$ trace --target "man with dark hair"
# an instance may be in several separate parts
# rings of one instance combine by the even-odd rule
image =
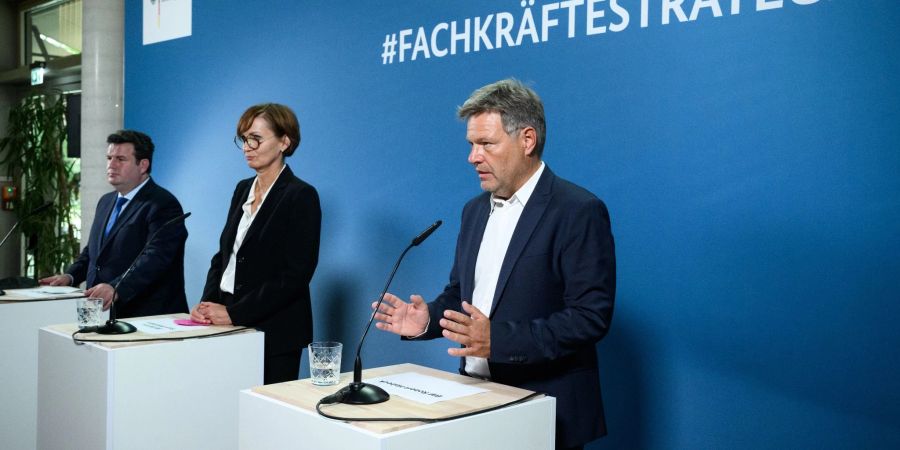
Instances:
[[[159,232],[138,260],[132,273],[123,281],[122,276],[148,243],[148,239],[165,223],[183,213],[181,205],[171,193],[156,184],[150,177],[154,145],[149,135],[133,130],[121,130],[107,137],[107,179],[115,190],[102,196],[98,203],[87,246],[65,273],[40,279],[40,283],[50,285],[77,285],[86,280],[86,296],[104,299],[103,308],[108,309],[114,298],[113,286],[117,285],[117,316],[121,318],[183,312],[188,312],[184,286],[183,260],[187,231],[183,223],[172,224]]]
[[[129,143],[133,145],[134,151],[134,156],[137,161],[146,160],[148,163],[146,173],[149,174],[152,172],[152,156],[155,149],[155,145],[149,136],[141,132],[133,130],[121,130],[108,136],[107,140],[107,144],[124,144]]]
[[[535,92],[515,80],[502,80],[475,91],[457,113],[467,122],[467,139],[471,146],[468,161],[473,165],[484,192],[465,204],[450,282],[436,299],[427,305],[420,295],[412,295],[410,304],[389,293],[375,316],[378,328],[411,339],[430,339],[442,336],[462,346],[447,350],[450,355],[461,357],[460,373],[551,395],[557,399],[556,448],[582,448],[584,444],[606,434],[595,345],[607,334],[612,317],[615,292],[615,253],[608,212],[603,202],[586,190],[556,176],[541,160],[546,135],[543,105]]]

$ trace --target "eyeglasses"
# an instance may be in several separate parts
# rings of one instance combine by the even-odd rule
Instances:
[[[257,150],[262,142],[272,138],[259,138],[252,136],[248,136],[246,137],[238,135],[234,137],[234,143],[239,149],[243,150],[244,145],[245,145],[252,150]]]

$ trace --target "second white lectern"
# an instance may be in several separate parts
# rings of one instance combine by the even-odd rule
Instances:
[[[39,338],[38,401],[38,448],[47,450],[80,448],[89,449],[153,450],[166,449],[204,449],[217,450],[237,448],[238,392],[263,383],[263,333],[253,330],[228,335],[178,341],[136,343],[94,343],[76,345],[71,336],[75,326],[70,324],[41,328]],[[122,340],[149,336],[139,332],[121,336]],[[236,327],[211,327],[205,331],[211,333]],[[85,338],[102,339],[99,335],[91,334]]]

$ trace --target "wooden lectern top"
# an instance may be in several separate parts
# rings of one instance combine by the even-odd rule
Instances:
[[[486,392],[428,405],[416,402],[394,395],[386,402],[372,405],[353,405],[339,404],[322,406],[323,411],[335,416],[350,417],[382,418],[387,417],[415,417],[438,418],[468,413],[486,409],[517,400],[531,394],[531,391],[412,364],[400,364],[363,371],[363,381],[372,378],[408,372],[414,372],[484,389]],[[350,383],[353,377],[352,372],[341,373],[340,383],[333,386],[316,386],[308,379],[255,387],[252,392],[284,402],[316,414],[316,404],[321,399],[336,392]],[[402,422],[365,422],[355,421],[348,424],[377,433],[388,433],[418,426],[423,423],[418,421]]]
[[[87,342],[94,340],[103,341],[122,341],[124,342],[96,342],[94,343],[110,349],[158,343],[181,338],[193,338],[207,336],[239,329],[244,327],[225,325],[209,325],[195,329],[159,334],[151,334],[138,331],[129,334],[115,335],[102,335],[91,332],[78,333],[77,337]],[[182,313],[128,318],[119,320],[125,322],[149,319],[169,318],[176,319],[190,319],[190,315]],[[73,323],[62,324],[47,326],[47,329],[63,334],[71,335],[78,330],[77,324]],[[245,332],[259,332],[255,329],[249,328],[243,331],[235,331],[236,333]],[[125,342],[125,341],[142,340],[142,342]]]
[[[0,297],[0,304],[5,303],[35,302],[66,299],[81,298],[85,296],[82,290],[68,293],[50,294],[35,294],[36,288],[28,288],[26,289],[5,289],[5,294]]]

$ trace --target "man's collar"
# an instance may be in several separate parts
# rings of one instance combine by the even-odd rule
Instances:
[[[118,197],[124,197],[131,201],[137,194],[150,180],[150,175],[145,180],[136,187],[127,193],[123,195],[119,192]]]
[[[542,174],[545,168],[545,163],[541,161],[540,165],[535,172],[521,188],[508,199],[506,200],[496,197],[492,194],[490,198],[491,202],[491,213],[498,206],[504,207],[502,206],[512,205],[518,202],[525,206],[533,193]]]

